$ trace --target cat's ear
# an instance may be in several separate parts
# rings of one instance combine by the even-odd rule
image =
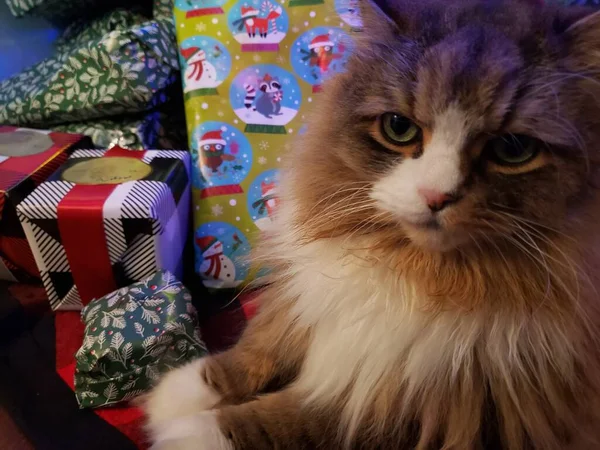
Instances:
[[[565,32],[570,44],[570,58],[575,61],[577,67],[583,70],[592,70],[596,71],[600,69],[600,11],[592,12],[588,9],[586,15],[586,11],[580,11],[581,16],[576,18],[568,27]]]

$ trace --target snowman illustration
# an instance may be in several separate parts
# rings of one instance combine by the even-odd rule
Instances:
[[[217,74],[217,70],[213,64],[207,60],[206,51],[199,47],[194,46],[187,48],[181,48],[181,54],[187,65],[184,76],[184,82],[185,86],[184,93],[200,90],[204,90],[206,94],[216,94],[216,87],[222,83]],[[213,48],[212,56],[216,58],[220,56],[222,51],[218,45]]]
[[[216,289],[233,288],[237,287],[243,280],[236,280],[236,268],[234,263],[229,256],[224,254],[223,243],[214,236],[209,235],[202,237],[196,237],[196,243],[200,249],[204,261],[200,264],[199,273],[203,280],[203,284],[207,287]],[[233,252],[241,245],[241,240],[234,233],[234,237]]]

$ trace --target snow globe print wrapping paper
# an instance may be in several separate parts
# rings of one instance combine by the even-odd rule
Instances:
[[[141,282],[120,289],[90,303],[82,312],[82,320],[85,324],[84,341],[76,356],[75,393],[80,407],[99,407],[133,399],[149,389],[158,379],[161,373],[206,354],[206,348],[200,337],[197,321],[197,313],[191,302],[191,294],[169,271],[159,271]]]
[[[193,199],[195,232],[194,241],[196,254],[195,269],[208,289],[237,288],[251,281],[257,273],[243,262],[261,230],[267,230],[279,202],[277,195],[280,158],[295,136],[304,133],[307,115],[319,95],[323,81],[344,69],[353,47],[351,34],[361,28],[357,0],[176,0],[174,12],[183,82],[188,134],[192,156]]]

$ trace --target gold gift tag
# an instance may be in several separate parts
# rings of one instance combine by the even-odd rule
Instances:
[[[138,159],[125,157],[108,157],[83,161],[75,164],[64,171],[61,177],[64,181],[86,185],[109,184],[121,184],[126,182],[139,180],[148,176],[152,171],[152,167]]]

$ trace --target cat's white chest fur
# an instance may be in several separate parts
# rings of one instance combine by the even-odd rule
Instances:
[[[311,327],[312,339],[296,386],[308,394],[307,401],[328,402],[340,395],[353,383],[351,393],[344,414],[351,428],[380,385],[390,376],[409,393],[418,390],[426,378],[440,370],[451,376],[458,370],[458,366],[473,356],[472,351],[480,332],[477,322],[450,312],[433,316],[422,311],[423,301],[409,285],[401,281],[393,270],[375,261],[365,261],[340,250],[340,242],[321,243],[304,250],[315,256],[303,258],[290,285],[298,299],[291,311],[301,325]]]

